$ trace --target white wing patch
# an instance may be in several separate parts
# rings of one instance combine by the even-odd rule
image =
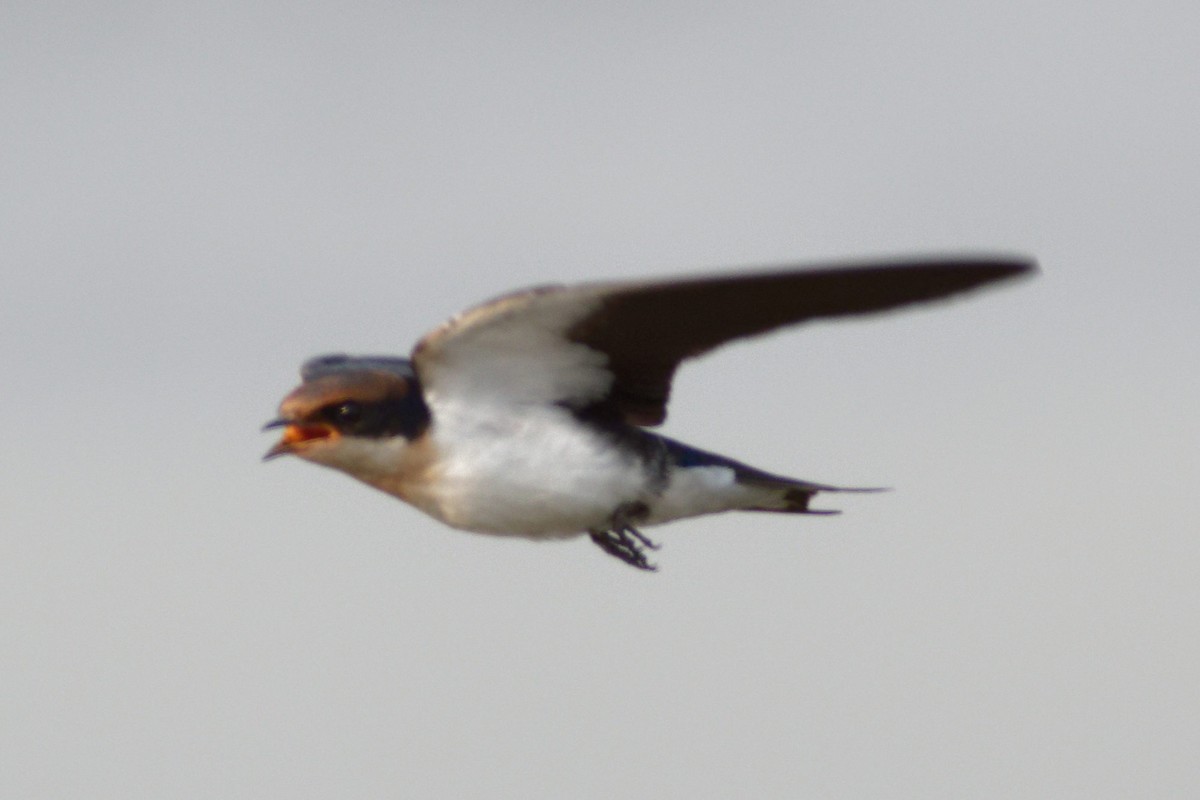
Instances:
[[[613,381],[606,354],[565,338],[570,328],[600,307],[602,292],[592,288],[542,289],[504,297],[458,315],[423,339],[412,356],[431,407],[452,397],[469,398],[472,403],[539,404],[562,402],[581,404],[604,397]]]

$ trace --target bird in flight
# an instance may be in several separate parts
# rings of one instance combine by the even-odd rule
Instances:
[[[784,269],[693,278],[540,287],[506,295],[460,313],[424,337],[409,358],[331,355],[310,359],[301,368],[302,383],[281,401],[278,417],[264,427],[284,431],[265,459],[288,454],[341,471],[405,501],[446,524],[466,531],[540,539],[588,536],[603,551],[639,569],[654,570],[646,551],[658,549],[640,528],[689,517],[734,510],[814,514],[834,513],[809,507],[819,492],[860,491],[780,476],[648,431],[665,420],[672,379],[679,364],[732,340],[811,320],[872,313],[948,297],[1034,272],[1033,260],[1001,256],[928,259]]]

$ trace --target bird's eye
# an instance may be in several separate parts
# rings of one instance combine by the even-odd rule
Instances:
[[[363,410],[360,403],[353,401],[346,401],[330,407],[328,413],[331,421],[340,426],[352,426],[361,421],[363,414]]]

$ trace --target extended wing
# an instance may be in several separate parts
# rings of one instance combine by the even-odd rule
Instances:
[[[910,261],[820,269],[796,269],[662,281],[597,284],[536,289],[502,297],[461,314],[424,338],[412,356],[427,395],[471,397],[472,402],[554,403],[611,416],[635,425],[652,426],[664,421],[672,377],[680,362],[715,348],[725,342],[812,319],[870,313],[942,298],[1033,271],[1032,260],[997,257]]]

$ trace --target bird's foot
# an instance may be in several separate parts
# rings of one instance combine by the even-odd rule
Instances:
[[[607,553],[634,567],[647,571],[657,571],[657,566],[649,562],[644,549],[658,550],[659,546],[630,524],[629,518],[645,511],[645,507],[639,504],[635,507],[619,509],[613,516],[611,529],[589,531],[592,541]]]

